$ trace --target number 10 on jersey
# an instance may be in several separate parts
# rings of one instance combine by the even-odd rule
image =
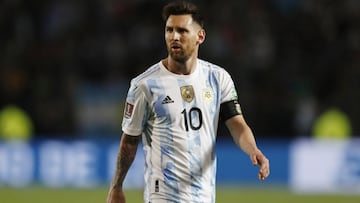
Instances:
[[[184,118],[184,122],[185,130],[188,131],[189,131],[189,125],[192,131],[193,130],[195,131],[200,129],[202,125],[203,122],[202,117],[202,113],[200,109],[196,107],[192,107],[188,112],[185,108],[181,113],[182,113]]]

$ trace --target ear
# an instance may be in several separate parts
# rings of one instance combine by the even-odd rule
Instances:
[[[197,43],[200,44],[201,44],[205,41],[206,33],[204,29],[200,29],[198,32],[198,38]]]

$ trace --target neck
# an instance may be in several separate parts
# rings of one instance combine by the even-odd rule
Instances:
[[[164,65],[170,72],[181,75],[188,75],[194,72],[195,68],[196,68],[197,58],[190,58],[186,61],[184,62],[180,62],[173,59],[169,56],[167,58],[162,61]]]

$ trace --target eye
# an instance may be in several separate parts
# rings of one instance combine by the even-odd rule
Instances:
[[[167,32],[171,32],[169,33],[173,32],[173,28],[171,27],[166,27],[165,31]]]
[[[179,28],[178,31],[179,33],[183,34],[188,32],[188,30],[183,28]]]

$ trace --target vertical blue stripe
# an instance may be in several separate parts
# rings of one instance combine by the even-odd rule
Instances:
[[[218,121],[214,119],[214,118],[219,110],[220,106],[220,86],[218,80],[216,76],[217,72],[216,73],[209,63],[208,65],[207,63],[208,67],[207,69],[203,69],[204,71],[203,75],[206,75],[207,77],[206,85],[212,89],[214,96],[213,94],[213,99],[209,109],[210,117],[213,122],[213,126],[217,126],[218,125]],[[210,135],[211,137],[210,138],[212,142],[211,156],[214,166],[212,169],[212,174],[213,174],[211,182],[211,186],[213,189],[215,191],[216,173],[216,142],[216,138],[217,128],[216,130],[215,127],[209,129],[211,130],[209,137]],[[215,192],[214,193],[211,197],[212,198],[212,202],[215,202]]]
[[[210,110],[211,118],[214,118],[218,108],[220,108],[220,90],[219,83],[217,79],[214,71],[208,71],[208,76],[207,85],[212,88],[214,94],[214,98],[212,102]],[[216,132],[214,128],[211,128],[212,141],[213,143],[214,148],[212,151],[212,160],[214,160],[216,156],[215,147],[216,137],[215,137],[217,132]],[[211,119],[214,120],[214,121],[213,126],[218,125],[217,121],[215,121],[215,119]],[[209,70],[213,70],[211,69],[209,68]]]
[[[157,129],[159,134],[151,135],[154,136],[159,136],[160,142],[160,151],[161,155],[160,160],[160,165],[165,166],[162,170],[165,185],[170,189],[171,189],[172,193],[171,195],[178,199],[179,199],[179,195],[178,180],[174,172],[176,167],[175,163],[173,160],[175,150],[174,148],[174,144],[171,119],[169,112],[168,105],[162,105],[162,99],[166,97],[164,90],[164,86],[159,80],[151,79],[153,80],[148,80],[147,84],[153,98],[153,103],[155,110],[153,110],[157,113],[155,122],[160,122],[156,124],[162,126]],[[166,191],[170,194],[170,190]]]
[[[218,74],[218,72],[215,72],[213,68],[209,66],[208,73],[208,78],[209,86],[213,91],[214,95],[214,99],[212,102],[210,110],[211,118],[213,118],[213,126],[217,126],[219,121],[214,119],[217,112],[218,114],[220,107],[220,98],[221,96],[220,91],[221,93],[220,85],[218,79],[215,74]],[[215,202],[215,197],[216,169],[216,141],[216,137],[217,129],[213,128],[211,128],[211,135],[214,135],[211,137],[212,141],[212,147],[211,158],[213,162],[214,166],[212,169],[213,178],[211,181],[211,186],[213,189],[214,193],[212,196],[212,202]]]

